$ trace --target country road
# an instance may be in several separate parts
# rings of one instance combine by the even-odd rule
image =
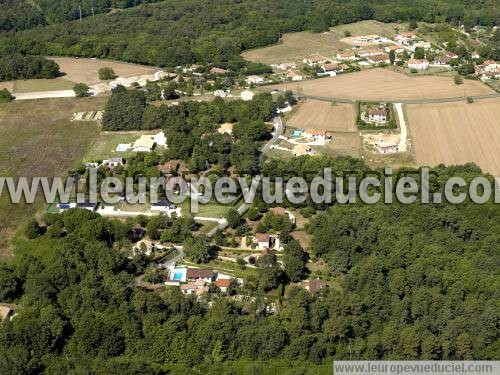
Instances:
[[[494,98],[500,98],[500,93],[493,93],[491,94],[480,95],[474,96],[452,97],[448,98],[424,99],[392,99],[390,100],[382,98],[378,100],[381,102],[389,102],[405,104],[425,104],[442,103],[459,102],[467,100],[468,97],[472,98],[475,101]],[[322,96],[306,95],[300,94],[296,92],[293,93],[301,99],[309,99],[313,100],[333,102],[344,103],[355,103],[356,101],[363,100],[362,98],[354,99]]]

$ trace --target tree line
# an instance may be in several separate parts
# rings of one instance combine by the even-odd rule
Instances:
[[[52,60],[47,59],[42,56],[35,56],[15,54],[13,55],[0,58],[0,81],[6,81],[20,79],[45,78],[48,79],[57,77],[59,73],[59,65]]]
[[[279,41],[280,36],[286,32],[309,30],[320,32],[336,25],[371,19],[387,22],[414,21],[464,23],[471,25],[479,24],[492,26],[500,23],[499,11],[494,1],[469,1],[466,6],[460,0],[428,0],[411,3],[392,0],[384,0],[368,4],[361,0],[346,2],[319,1],[313,2],[302,0],[269,2],[262,0],[244,0],[237,3],[227,0],[189,0],[181,2],[168,0],[157,4],[152,4],[123,11],[89,17],[80,22],[61,22],[32,30],[5,35],[0,40],[0,56],[16,52],[28,54],[61,55],[106,58],[153,65],[170,67],[198,62],[210,63],[224,67],[241,60],[240,53],[244,50],[265,46]],[[66,8],[65,2],[49,2]]]

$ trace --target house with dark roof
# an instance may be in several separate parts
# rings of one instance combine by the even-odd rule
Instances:
[[[306,287],[311,293],[315,293],[320,290],[328,287],[329,285],[326,281],[319,279],[308,280],[308,286]]]
[[[198,268],[188,268],[187,271],[186,276],[188,281],[191,281],[202,280],[206,282],[212,282],[214,277],[214,272],[212,269]]]

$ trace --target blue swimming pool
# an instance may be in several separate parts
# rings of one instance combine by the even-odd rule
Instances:
[[[176,281],[181,281],[183,276],[184,275],[180,272],[176,273],[174,273],[173,280]]]

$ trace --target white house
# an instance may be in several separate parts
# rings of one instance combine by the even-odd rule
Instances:
[[[396,53],[403,53],[405,49],[404,46],[400,45],[393,45],[385,47],[385,51],[388,53],[391,53],[389,52],[394,51]]]
[[[377,140],[375,144],[375,147],[379,153],[383,154],[387,154],[396,153],[398,150],[399,138],[395,137],[393,140],[391,139],[386,140],[382,139]]]
[[[360,50],[357,52],[358,56],[365,58],[370,56],[381,55],[385,55],[385,51],[381,49],[376,48],[372,48],[370,49],[366,49]]]
[[[153,141],[159,146],[166,146],[167,139],[164,132],[162,131],[153,136]]]
[[[355,44],[367,44],[382,43],[383,39],[378,35],[364,35],[362,36],[357,36],[352,38],[352,42]]]
[[[296,64],[292,62],[285,62],[278,65],[277,68],[283,70],[295,69],[296,68]]]
[[[303,80],[303,76],[294,70],[289,70],[287,73],[287,78],[291,79],[293,81],[299,81]]]
[[[255,95],[252,91],[249,90],[245,90],[241,92],[240,96],[243,101],[248,101],[252,100]]]
[[[265,82],[264,78],[257,75],[251,75],[247,77],[246,80],[248,84],[255,84],[257,85],[262,84]]]
[[[170,202],[166,200],[161,200],[159,201],[151,204],[150,212],[155,213],[164,213],[168,215],[168,216],[172,216],[172,214],[176,214],[176,216],[181,216],[181,208],[177,207],[173,204]]]
[[[303,136],[307,137],[312,138],[316,141],[321,141],[325,142],[332,137],[327,136],[327,135],[326,131],[322,130],[311,129],[307,129],[303,132]]]
[[[303,62],[308,65],[311,66],[313,66],[326,63],[328,59],[325,57],[319,54],[314,54],[304,57]]]
[[[380,109],[369,110],[368,113],[368,121],[370,122],[379,123],[383,123],[387,121],[387,110],[384,108],[378,108]]]
[[[112,158],[103,160],[102,164],[109,167],[113,168],[117,166],[122,166],[125,164],[125,160],[123,158],[115,157],[117,158]]]
[[[155,145],[154,137],[150,135],[141,135],[141,137],[134,142],[132,146],[132,150],[135,152],[151,152],[153,149]]]
[[[369,62],[373,64],[390,63],[390,58],[388,54],[377,54],[379,55],[369,56],[367,59]]]
[[[228,95],[224,90],[218,89],[213,92],[213,94],[215,97],[219,97],[224,98],[228,96]]]
[[[429,61],[425,59],[410,59],[408,62],[408,68],[412,69],[425,70],[429,68]]]
[[[353,61],[357,59],[354,52],[350,50],[346,50],[348,51],[339,52],[337,53],[336,58],[339,60],[349,61]]]
[[[278,236],[265,233],[256,233],[254,237],[253,238],[253,242],[259,250],[271,249],[278,250],[282,250],[282,247],[280,245],[280,241]]]

